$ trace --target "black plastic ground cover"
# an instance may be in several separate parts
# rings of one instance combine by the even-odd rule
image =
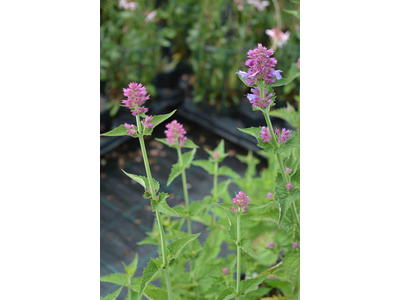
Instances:
[[[137,276],[141,276],[143,270],[150,257],[157,257],[157,246],[149,245],[139,246],[135,244],[143,239],[153,226],[154,216],[148,201],[142,197],[143,189],[122,173],[121,169],[134,174],[145,175],[144,167],[139,145],[137,139],[129,138],[129,140],[100,158],[101,167],[100,190],[100,271],[102,276],[117,272],[125,272],[121,261],[126,264],[131,262],[137,252],[139,257]],[[184,202],[181,179],[177,178],[168,188],[166,185],[171,167],[177,160],[176,150],[168,147],[154,140],[155,137],[163,138],[165,127],[161,125],[156,128],[152,137],[146,137],[146,145],[153,177],[160,182],[162,191],[169,193],[168,203],[173,206]],[[188,137],[201,147],[197,152],[195,159],[207,159],[208,155],[202,148],[215,149],[221,137],[201,127],[176,115],[177,120],[186,128]],[[187,176],[190,202],[199,200],[210,193],[213,183],[213,177],[200,168],[193,166],[187,172]],[[230,153],[223,163],[243,177],[246,165],[237,160],[233,155],[238,154],[246,155],[248,151],[230,142],[226,142],[226,151]],[[201,232],[200,241],[203,242],[207,236],[207,232],[201,223],[193,223],[193,233]],[[116,290],[117,286],[106,283],[100,283],[102,297]],[[238,186],[231,184],[230,189],[231,193],[237,192]],[[263,160],[262,164],[258,166],[258,171],[268,164]],[[221,255],[226,255],[228,251],[225,244]],[[220,182],[228,178],[221,177]],[[124,290],[122,297],[126,294]]]

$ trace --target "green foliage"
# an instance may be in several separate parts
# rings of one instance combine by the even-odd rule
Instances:
[[[167,299],[168,299],[168,292],[165,290],[155,287],[149,287],[145,289],[144,293],[147,298],[152,300]]]
[[[169,195],[166,193],[160,193],[159,195],[159,199],[158,201],[154,200],[151,201],[152,210],[153,212],[157,211],[164,214],[172,216],[179,216],[179,215],[174,209],[170,207],[166,201]]]
[[[223,290],[218,296],[217,300],[225,300],[234,299],[236,297],[236,293],[232,288],[228,288],[228,289]]]
[[[156,140],[170,147],[176,148],[180,147],[181,148],[187,148],[191,149],[198,148],[198,147],[192,140],[188,139],[185,141],[185,145],[183,146],[173,145],[175,146],[170,145],[167,141],[166,138],[156,138]]]
[[[110,294],[103,298],[102,296],[100,299],[101,300],[116,300],[118,297],[122,289],[122,287],[120,288],[114,292]]]
[[[300,192],[298,188],[295,188],[289,191],[286,189],[285,184],[287,183],[282,182],[277,185],[276,191],[276,195],[278,199],[280,205],[281,211],[280,209],[279,224],[281,225],[286,213],[290,206],[296,199],[298,197],[299,197]]]
[[[214,163],[212,161],[206,160],[194,160],[192,164],[194,165],[202,168],[210,174],[214,174]]]
[[[112,274],[100,277],[100,281],[105,282],[112,283],[121,286],[127,286],[129,283],[129,278],[126,274],[120,273],[116,273]]]
[[[159,271],[157,264],[152,260],[150,260],[147,265],[147,267],[143,270],[143,274],[142,279],[140,284],[139,293],[139,298],[141,297],[148,283],[156,276]]]
[[[178,161],[177,163],[172,166],[171,172],[168,179],[167,186],[168,186],[172,183],[174,179],[181,175],[184,170],[190,167],[191,164],[193,160],[194,156],[196,152],[196,148],[191,151],[187,152],[182,155],[182,163]]]
[[[151,193],[148,192],[148,191],[150,187],[149,182],[147,178],[143,176],[132,174],[126,172],[122,169],[121,169],[124,173],[126,175],[138,183],[142,186],[143,186],[145,191],[144,196],[146,198],[151,198]],[[160,185],[158,181],[157,182],[154,178],[152,179],[153,185],[153,189],[155,189],[155,194],[159,191]]]
[[[290,124],[291,126],[295,128],[299,128],[300,122],[300,116],[293,106],[288,103],[287,104],[287,108],[281,108],[272,110],[269,114],[271,116],[277,117],[284,120]]]
[[[230,168],[226,166],[223,166],[218,169],[218,175],[221,176],[227,176],[235,179],[240,178],[240,175],[235,172]]]
[[[185,236],[174,241],[168,245],[168,248],[170,252],[170,255],[171,259],[177,259],[180,254],[186,245],[198,238],[199,235],[200,237],[200,233],[198,234],[194,234]]]
[[[144,130],[143,134],[146,135],[151,135],[156,126],[157,126],[172,116],[176,111],[177,110],[175,110],[170,113],[156,116],[153,116],[153,118],[151,122],[154,125],[148,129]]]
[[[127,130],[124,125],[121,125],[116,128],[108,132],[101,134],[101,136],[129,136],[138,137],[138,134],[132,135],[128,134]],[[136,124],[135,126],[135,130],[137,130]]]
[[[286,253],[284,258],[283,259],[283,265],[286,273],[289,280],[292,284],[293,286],[297,286],[299,284],[300,280],[300,251],[298,250],[291,250]]]
[[[264,281],[267,277],[267,275],[263,275],[257,277],[245,280],[240,282],[239,293],[240,294],[244,294],[249,292],[254,289]]]

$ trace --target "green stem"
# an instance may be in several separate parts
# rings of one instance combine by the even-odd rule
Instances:
[[[214,191],[214,201],[217,202],[218,202],[218,194],[217,190],[218,180],[218,163],[219,162],[215,161],[214,168],[214,179],[213,183]],[[212,225],[215,225],[216,221],[216,216],[213,212],[212,217]]]
[[[240,281],[241,269],[241,251],[240,247],[241,233],[240,226],[241,226],[240,222],[241,220],[240,218],[241,216],[239,212],[237,215],[237,275],[236,282],[237,280],[236,289],[236,293],[239,294]]]
[[[277,20],[277,26],[280,31],[282,27],[281,19],[280,8],[277,0],[272,0],[274,7]]]
[[[187,187],[187,183],[185,169],[183,169],[182,176],[182,182],[184,195],[187,212],[189,213],[189,200]],[[183,167],[183,161],[182,156],[181,149],[179,146],[177,149],[179,161],[180,166]],[[191,224],[190,215],[187,219],[188,233],[191,234],[192,234]]]
[[[161,220],[161,214],[156,210],[156,218],[159,230],[161,244],[161,248],[163,263],[166,268],[164,273],[167,286],[168,294],[168,300],[172,300],[172,290],[171,283],[167,266],[166,243],[164,231]],[[147,176],[149,183],[152,199],[156,202],[156,197],[153,185],[153,181],[149,164],[148,159],[147,153],[143,136],[141,133],[141,128],[140,117],[136,115],[137,127],[138,127],[139,139],[140,144],[143,158]]]
[[[131,291],[129,287],[128,288],[128,300],[131,300]],[[129,281],[128,282],[130,287],[131,283],[131,279],[129,276]]]
[[[265,119],[271,135],[273,144],[275,148],[278,148],[278,143],[272,125],[272,123],[268,114],[269,113],[264,112]],[[280,168],[283,179],[285,182],[289,182],[289,179],[284,167],[283,160],[279,152],[276,155]],[[296,222],[300,227],[299,215],[298,217],[297,209],[294,202],[293,201],[291,206],[292,212],[295,217]]]

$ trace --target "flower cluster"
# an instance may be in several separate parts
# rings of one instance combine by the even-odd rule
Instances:
[[[284,33],[279,29],[278,28],[274,28],[272,29],[268,29],[267,28],[266,33],[270,38],[270,39],[273,44],[278,46],[278,48],[282,48],[288,41],[290,37],[290,32],[288,31]]]
[[[254,49],[248,51],[248,58],[245,65],[249,67],[248,72],[239,71],[236,73],[246,80],[249,85],[257,85],[258,80],[264,80],[268,84],[275,83],[275,78],[278,80],[282,78],[280,74],[283,71],[279,70],[275,70],[274,68],[277,62],[275,58],[271,57],[274,52],[272,49],[268,49],[262,46],[262,44],[258,44],[258,47]]]
[[[268,107],[271,103],[272,101],[273,93],[271,93],[265,96],[265,95],[261,98],[260,92],[260,88],[258,87],[251,89],[252,94],[247,94],[247,97],[248,99],[252,105],[252,107],[257,107],[264,108]]]
[[[237,207],[233,206],[232,205],[232,210],[236,213],[241,212],[246,213],[246,209],[248,209],[248,203],[250,200],[250,198],[242,191],[241,191],[232,199],[232,203],[237,205]]]
[[[186,132],[182,124],[178,123],[176,119],[170,123],[166,125],[167,130],[165,130],[166,138],[168,143],[173,146],[178,144],[180,146],[184,146],[186,142],[187,137],[185,136]]]
[[[119,5],[125,9],[125,10],[129,10],[133,11],[137,8],[138,4],[139,3],[133,2],[128,2],[125,0],[119,0]]]
[[[146,22],[148,22],[152,20],[156,17],[157,13],[157,12],[158,11],[154,10],[149,13],[147,15],[145,19]]]
[[[275,129],[274,131],[278,138],[278,142],[283,145],[290,136],[291,138],[291,135],[290,130],[283,128],[281,134],[279,129]],[[272,137],[270,131],[268,127],[263,126],[261,129],[260,133],[263,140],[263,142],[270,142]],[[287,171],[290,170],[289,173],[292,171],[289,169],[287,169]]]
[[[292,182],[289,182],[289,183],[285,185],[286,189],[289,191],[295,187],[290,183]]]
[[[152,123],[150,123],[153,118],[152,116],[146,116],[144,122],[142,119],[141,123],[143,124],[145,130],[146,130],[154,126],[154,124]]]
[[[259,12],[261,12],[270,4],[269,1],[255,0],[247,0],[247,3],[257,8]]]
[[[136,129],[135,131],[135,126],[130,124],[125,123],[124,125],[127,130],[127,133],[131,135],[133,135],[137,133]]]
[[[139,83],[131,82],[133,83],[130,83],[128,88],[124,88],[123,91],[124,96],[128,98],[123,100],[122,99],[122,103],[131,110],[132,115],[136,116],[140,114],[141,113],[146,113],[148,110],[148,108],[142,106],[150,97],[147,93],[146,87]]]

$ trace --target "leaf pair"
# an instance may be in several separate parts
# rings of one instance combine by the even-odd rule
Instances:
[[[189,168],[194,158],[196,152],[196,148],[191,151],[187,152],[182,155],[182,163],[178,161],[177,163],[172,166],[171,172],[168,179],[167,186],[169,186],[173,181],[176,178],[181,174],[182,174],[185,169]]]

